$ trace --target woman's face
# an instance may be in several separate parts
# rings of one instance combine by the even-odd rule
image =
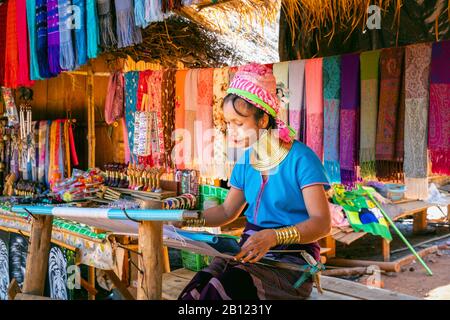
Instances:
[[[233,107],[233,102],[230,100],[224,103],[223,109],[225,121],[227,125],[227,133],[230,146],[237,148],[246,148],[253,144],[257,139],[259,130],[263,128],[265,117],[257,123],[254,117],[254,109],[248,108],[246,102],[241,99],[236,99]],[[235,107],[240,112],[236,113]]]

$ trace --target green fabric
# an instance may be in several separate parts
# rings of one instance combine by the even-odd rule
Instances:
[[[248,99],[253,102],[259,105],[265,109],[267,113],[269,113],[272,117],[276,118],[277,114],[275,110],[261,99],[255,94],[250,93],[250,92],[234,88],[229,88],[226,93],[229,93],[236,94]]]
[[[367,196],[367,192],[359,186],[356,190],[346,191],[343,185],[333,185],[334,191],[333,202],[343,207],[351,227],[357,232],[365,232],[380,236],[391,242],[392,238],[388,223],[381,212],[371,200]]]
[[[361,80],[365,80],[376,79],[378,78],[379,70],[379,64],[380,50],[374,50],[372,51],[363,52],[360,54],[361,64]]]

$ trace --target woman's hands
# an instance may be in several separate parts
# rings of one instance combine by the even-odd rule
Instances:
[[[249,263],[254,263],[258,261],[273,247],[277,244],[276,234],[274,229],[266,229],[258,232],[249,237],[242,247],[241,250],[235,257],[236,260],[240,260],[244,263],[251,262]]]

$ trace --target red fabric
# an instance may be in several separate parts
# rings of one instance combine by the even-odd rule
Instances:
[[[72,164],[73,166],[77,166],[79,165],[79,161],[77,155],[75,145],[73,133],[72,126],[73,125],[69,124],[69,135],[70,151],[72,160]]]
[[[18,75],[18,85],[27,86],[32,86],[34,82],[30,80],[29,63],[29,57],[28,34],[26,11],[26,0],[16,0],[17,12],[17,32],[18,54],[19,71],[17,77]]]
[[[6,38],[6,19],[7,7],[7,3],[2,4],[4,5],[0,5],[0,85],[4,85],[5,67],[5,60]]]
[[[17,30],[16,27],[16,1],[10,0],[2,6],[7,6],[6,25],[6,32],[5,55],[5,68],[4,85],[5,87],[16,88],[18,85],[18,80],[17,78],[19,66],[18,55]]]

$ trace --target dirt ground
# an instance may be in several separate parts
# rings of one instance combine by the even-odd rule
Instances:
[[[422,265],[417,261],[403,267],[402,272],[394,273],[383,273],[381,276],[382,287],[386,289],[403,293],[425,299],[441,299],[450,300],[450,250],[445,249],[427,256],[423,258],[434,275],[429,276]],[[412,219],[407,219],[396,223],[397,226],[413,246],[421,242],[431,240],[438,237],[445,238],[427,243],[416,248],[417,251],[435,245],[447,245],[450,249],[450,228],[448,224],[437,224],[429,223],[428,229],[418,235],[412,233]],[[367,235],[347,246],[337,242],[337,248],[336,255],[340,258],[368,260],[382,261],[381,248],[381,241],[380,237]],[[391,242],[391,262],[411,254],[405,245],[391,228],[393,239]],[[364,283],[366,276],[360,277],[354,276],[346,279]],[[402,250],[397,253],[396,250]]]

